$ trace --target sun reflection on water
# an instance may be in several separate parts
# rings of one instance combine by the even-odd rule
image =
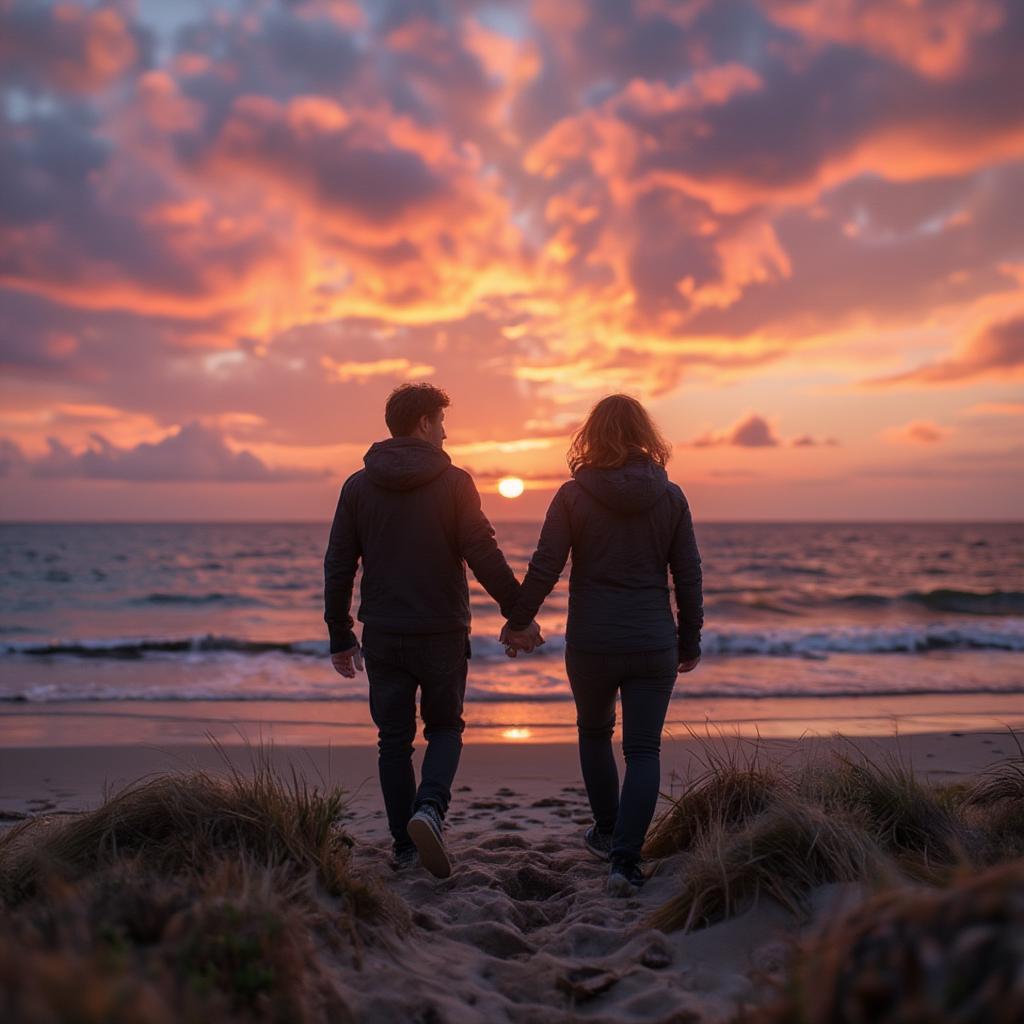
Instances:
[[[517,727],[503,729],[501,733],[503,738],[511,740],[522,740],[529,739],[532,734],[531,730],[527,728]]]

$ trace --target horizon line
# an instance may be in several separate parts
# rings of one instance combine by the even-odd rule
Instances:
[[[1024,525],[1024,519],[988,518],[870,518],[855,519],[845,518],[793,518],[774,517],[757,519],[721,518],[697,518],[694,524],[713,525]],[[69,525],[161,525],[165,526],[184,525],[316,525],[331,524],[330,516],[325,518],[265,519],[208,519],[0,519],[0,526]],[[512,524],[535,525],[543,523],[544,515],[539,515],[535,518],[491,518],[490,523],[506,525]]]

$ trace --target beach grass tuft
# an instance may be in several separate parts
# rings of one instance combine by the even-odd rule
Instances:
[[[248,771],[225,761],[224,772],[186,771],[145,778],[109,796],[97,810],[64,818],[40,818],[14,827],[0,837],[0,1019],[91,1022],[246,1020],[348,1020],[353,1018],[328,960],[340,957],[358,967],[364,947],[409,923],[404,904],[353,869],[351,840],[340,825],[346,794],[336,786],[311,785],[297,770],[278,771],[268,748],[251,748]]]
[[[800,764],[769,760],[759,743],[741,757],[733,749],[716,755],[654,824],[644,850],[651,857],[679,856],[680,890],[649,919],[658,928],[691,930],[737,914],[766,896],[794,911],[804,911],[809,890],[828,882],[859,882],[870,887],[893,887],[922,882],[941,887],[961,874],[1024,857],[1024,753],[996,764],[971,784],[936,786],[922,780],[898,754],[873,757],[844,740],[842,749],[814,751]]]
[[[162,774],[137,781],[109,796],[98,809],[63,820],[40,819],[22,824],[0,837],[0,897],[9,905],[31,894],[45,876],[56,875],[70,881],[118,861],[135,857],[159,875],[205,871],[213,858],[230,856],[269,868],[283,867],[294,873],[313,872],[329,894],[348,897],[356,910],[370,910],[365,894],[347,870],[351,840],[339,825],[346,801],[342,788],[311,785],[293,766],[286,776],[276,768],[268,748],[250,748],[250,768],[246,772],[227,760],[224,774],[197,771]]]
[[[1010,1024],[1024,1019],[1024,984],[1021,973],[1022,937],[1024,933],[1024,861],[994,867],[979,875],[954,877],[945,887],[909,886],[883,893],[833,921],[820,934],[806,942],[794,958],[777,995],[763,1009],[743,1018],[750,1024],[916,1024],[927,1021],[945,1024]]]
[[[657,858],[688,850],[711,833],[731,830],[744,825],[762,813],[776,800],[794,791],[794,783],[783,766],[766,758],[760,745],[754,744],[749,749],[739,742],[715,744],[691,731],[691,737],[699,741],[701,771],[687,783],[683,791],[656,820],[649,832],[644,849],[645,856]]]
[[[804,797],[829,812],[845,812],[859,820],[879,846],[898,861],[906,873],[930,879],[965,859],[969,838],[952,802],[944,797],[941,791],[924,783],[916,776],[911,765],[896,754],[885,753],[874,760],[859,750],[854,756],[838,750],[832,754],[830,763],[823,766],[808,766],[802,771],[799,787]]]
[[[683,859],[681,866],[682,883],[679,892],[654,913],[649,923],[665,931],[699,929],[746,910],[766,896],[796,913],[805,909],[808,896],[814,888],[827,883],[864,881],[880,875],[886,867],[881,853],[857,822],[787,796],[776,797],[768,808],[738,829],[719,825],[704,834]]]

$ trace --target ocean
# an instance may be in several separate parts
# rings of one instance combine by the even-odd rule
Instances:
[[[38,704],[99,701],[365,701],[365,676],[346,681],[331,670],[322,611],[322,559],[329,527],[326,523],[248,524],[0,524],[0,701]],[[705,581],[704,661],[696,672],[679,678],[677,701],[790,698],[1024,693],[1024,524],[741,524],[697,524]],[[491,599],[470,576],[473,624],[468,702],[518,705],[570,702],[563,661],[568,569],[539,615],[548,642],[536,655],[509,660],[497,640],[502,621]],[[525,570],[540,524],[498,523],[498,539],[517,574]]]

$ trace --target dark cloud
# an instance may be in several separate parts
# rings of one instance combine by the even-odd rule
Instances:
[[[705,434],[691,441],[693,447],[705,447],[723,445],[751,448],[778,447],[780,441],[770,423],[762,415],[750,414],[723,432]]]
[[[41,478],[80,478],[145,482],[170,481],[243,482],[281,482],[322,478],[325,472],[285,468],[273,469],[247,450],[233,451],[220,433],[194,421],[156,443],[143,442],[129,448],[118,447],[99,434],[90,434],[90,443],[85,450],[76,452],[55,437],[48,440],[49,452],[37,458],[26,458],[16,445],[6,439],[0,447],[0,472],[6,475],[22,471]]]
[[[752,413],[741,419],[730,427],[720,431],[706,432],[688,443],[690,447],[698,447],[729,446],[747,448],[772,448],[787,444],[792,447],[838,446],[838,441],[833,438],[817,438],[808,434],[799,435],[788,440],[780,438],[771,423],[763,416]]]
[[[0,7],[0,77],[5,83],[18,85],[31,90],[50,89],[69,94],[85,94],[104,88],[150,62],[153,41],[152,34],[113,5],[101,4],[94,7],[73,3],[48,4],[32,0],[6,0]]]
[[[388,145],[386,138],[368,139],[365,125],[337,126],[328,121],[318,124],[312,117],[305,122],[289,117],[285,109],[260,103],[240,102],[215,150],[215,156],[245,170],[263,169],[284,186],[303,192],[329,216],[334,208],[376,224],[395,224],[414,213],[416,208],[444,198],[448,191],[447,183],[432,170],[417,152]]]

